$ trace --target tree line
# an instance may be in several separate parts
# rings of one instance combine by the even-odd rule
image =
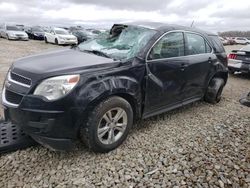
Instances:
[[[218,34],[223,37],[250,37],[250,31],[228,31],[224,32],[219,32]]]

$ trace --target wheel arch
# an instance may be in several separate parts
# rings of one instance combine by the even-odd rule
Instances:
[[[114,77],[108,77],[101,79],[96,79],[89,82],[87,81],[81,84],[85,85],[84,87],[80,87],[75,97],[75,102],[81,111],[79,111],[79,114],[85,114],[81,117],[81,121],[85,121],[88,117],[89,112],[91,112],[99,103],[108,98],[113,96],[117,96],[122,98],[129,102],[132,108],[134,116],[134,121],[141,117],[142,97],[141,88],[139,82],[135,79],[130,77],[122,76],[116,76]]]
[[[104,93],[96,98],[88,104],[86,110],[84,111],[89,111],[96,107],[99,103],[111,97],[117,96],[122,98],[124,99],[130,104],[133,111],[134,119],[135,120],[139,118],[141,114],[141,110],[140,105],[137,100],[131,93],[120,92],[116,91],[118,92],[108,93]]]
[[[222,78],[224,80],[225,84],[226,85],[228,78],[228,72],[225,72],[222,71],[215,73],[212,77],[209,82],[214,78]]]

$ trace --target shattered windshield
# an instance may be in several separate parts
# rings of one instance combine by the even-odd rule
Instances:
[[[113,28],[116,29],[115,33],[112,29],[110,33],[102,34],[100,34],[97,38],[90,40],[80,44],[78,47],[80,51],[95,52],[99,52],[94,54],[98,55],[102,55],[103,56],[121,60],[124,59],[129,59],[135,57],[140,50],[145,47],[145,46],[152,37],[156,32],[155,30],[145,28],[141,27],[131,26],[125,26],[118,28]]]

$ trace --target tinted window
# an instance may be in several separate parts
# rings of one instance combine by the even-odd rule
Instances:
[[[205,41],[203,37],[199,35],[190,33],[187,33],[186,35],[188,44],[187,45],[187,54],[189,55],[202,54],[206,53],[206,45]]]
[[[214,35],[210,35],[209,38],[210,38],[214,48],[215,48],[216,52],[219,53],[224,53],[225,51],[225,50],[221,41],[218,36]]]
[[[150,53],[148,58],[149,60],[158,59],[168,58],[175,57],[184,56],[184,38],[183,33],[179,32],[175,32],[167,34],[162,38],[161,38],[159,42],[153,47]]]

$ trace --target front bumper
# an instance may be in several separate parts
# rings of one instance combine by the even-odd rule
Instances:
[[[28,37],[20,36],[9,36],[9,39],[12,40],[29,40]]]
[[[39,40],[44,40],[44,36],[40,35],[34,35],[34,39]]]
[[[74,149],[74,144],[72,140],[70,139],[54,138],[44,137],[36,135],[31,135],[33,134],[29,135],[37,142],[47,148],[51,150],[59,151],[63,151],[72,150],[73,147]]]
[[[61,39],[57,42],[60,44],[78,44],[78,41],[76,40],[65,40]]]
[[[74,141],[76,138],[75,128],[72,125],[73,122],[71,122],[72,119],[70,115],[65,112],[55,111],[45,111],[30,109],[25,109],[13,108],[4,106],[4,115],[6,120],[9,120],[14,123],[19,125],[25,133],[29,135],[36,141],[42,145],[50,149],[55,150],[71,150],[74,146]]]
[[[244,62],[240,60],[236,60],[230,59],[228,61],[228,66],[229,70],[241,72],[248,73],[250,73],[250,64],[248,63],[244,63]]]
[[[8,120],[15,124],[19,125],[25,133],[29,135],[35,140],[46,147],[56,150],[68,150],[72,149],[74,145],[74,141],[78,139],[79,125],[80,124],[76,123],[83,114],[81,110],[78,106],[75,106],[73,101],[74,97],[69,95],[63,99],[53,102],[45,101],[43,98],[31,95],[24,95],[21,100],[19,104],[10,103],[6,93],[7,88],[6,90],[5,86],[2,93],[2,102],[4,110],[4,116],[6,121]]]

